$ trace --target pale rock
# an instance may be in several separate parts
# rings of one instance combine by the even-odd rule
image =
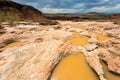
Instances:
[[[10,43],[14,41],[16,35],[14,34],[4,34],[0,36],[0,47],[3,47]]]
[[[107,61],[108,68],[109,70],[117,74],[120,74],[120,57],[115,57],[117,58],[112,59],[114,58],[105,59],[106,63]]]
[[[70,32],[74,32],[72,31],[77,32],[79,33],[83,31],[84,30],[82,30],[78,28],[69,28],[68,31]]]
[[[79,33],[84,36],[91,37],[91,34],[87,31],[82,31],[84,32]]]
[[[98,37],[94,34],[92,34],[91,38],[87,41],[90,43],[92,43],[96,44],[100,41],[98,41]]]
[[[120,49],[117,49],[113,47],[111,47],[107,49],[109,50],[109,51],[120,56]]]
[[[98,47],[96,44],[88,44],[83,47],[88,51],[92,51]]]
[[[103,48],[99,48],[98,50],[99,50],[101,54],[99,55],[102,55],[103,58],[102,59],[107,63],[108,67],[109,70],[117,74],[120,74],[120,57],[114,57],[116,58],[111,57],[110,52],[107,50]]]
[[[120,50],[119,52],[120,48],[120,41],[114,38],[113,38],[111,39],[110,39],[102,43],[101,42],[101,46],[107,49],[111,52],[116,53],[114,54],[120,55]]]
[[[94,69],[95,71],[99,76],[100,80],[107,80],[104,76],[104,72],[102,68],[102,66],[100,62],[100,60],[98,56],[99,52],[100,51],[96,50],[89,52],[84,48],[81,49],[83,50],[81,50],[84,54],[86,58],[87,62],[90,66],[90,67]]]
[[[6,50],[0,53],[0,80],[46,80],[50,77],[51,73],[51,72],[55,66],[61,59],[64,56],[69,54],[73,52],[75,53],[80,50],[79,49],[78,47],[68,42],[64,42],[60,40],[48,40],[50,41],[46,41],[38,43],[34,43],[23,45],[25,46],[16,47],[9,49]]]

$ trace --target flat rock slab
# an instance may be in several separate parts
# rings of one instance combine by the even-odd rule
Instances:
[[[8,49],[0,53],[0,80],[47,80],[51,73],[51,71],[54,67],[59,61],[63,55],[65,55],[69,53],[71,53],[71,51],[77,51],[77,48],[73,45],[68,42],[64,42],[60,40],[51,40],[47,41],[39,43],[33,43],[18,47],[13,47],[15,48]]]

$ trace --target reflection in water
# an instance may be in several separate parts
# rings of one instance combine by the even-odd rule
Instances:
[[[105,77],[109,80],[120,80],[120,76],[108,71],[107,65],[103,62],[101,60],[103,67],[103,69],[105,73]]]
[[[98,40],[101,42],[102,42],[109,39],[110,38],[106,36],[96,32],[92,32],[92,33],[97,35],[98,36]]]
[[[52,80],[99,80],[98,76],[96,74],[89,66],[86,62],[85,58],[83,54],[84,53],[78,53],[80,54],[70,55],[62,60],[58,65],[53,72],[51,79]],[[79,33],[74,33],[74,35],[75,37],[71,39],[67,40],[69,41],[80,46],[83,46],[87,44],[88,43],[88,39],[90,39],[86,37],[78,34]],[[103,63],[102,62],[104,73],[105,71],[105,75],[108,79],[109,80],[120,80],[120,76],[116,75],[115,75],[107,70],[107,68],[105,64]],[[108,37],[103,35],[95,32],[93,33],[97,35],[100,42],[104,41],[110,38]],[[113,54],[115,58],[115,56],[113,53],[112,56]]]
[[[84,55],[81,53],[77,53],[79,54],[71,55],[70,55],[62,60],[55,69],[51,78],[51,80],[99,80],[99,79],[95,73],[89,66],[86,62],[85,59]]]
[[[86,62],[85,58],[83,53],[77,53],[79,54],[71,55],[70,55],[62,60],[55,69],[51,78],[51,80],[99,80],[99,79],[96,74],[89,66]],[[83,46],[87,44],[88,43],[88,39],[90,39],[86,37],[78,34],[79,33],[74,33],[75,38],[74,36],[74,38],[67,40],[69,41],[80,46]]]
[[[88,40],[89,38],[85,36],[79,35],[78,33],[74,33],[74,38],[67,40],[70,41],[72,43],[79,45],[79,46],[83,46],[87,44],[88,42]]]

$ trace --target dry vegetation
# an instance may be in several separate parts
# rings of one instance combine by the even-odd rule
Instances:
[[[9,26],[13,26],[14,22],[19,21],[20,21],[20,17],[16,14],[17,15],[11,15],[10,13],[8,14],[4,12],[0,11],[0,22],[7,22],[11,25]]]

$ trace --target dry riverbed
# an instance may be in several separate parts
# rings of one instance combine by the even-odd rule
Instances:
[[[49,80],[47,79],[54,80],[107,80],[119,80],[120,78],[120,46],[120,26],[116,25],[111,22],[79,22],[63,21],[59,21],[60,24],[56,25],[50,26],[49,25],[45,26],[37,24],[27,24],[29,25],[20,24],[13,27],[3,25],[5,32],[0,37],[0,80]]]

